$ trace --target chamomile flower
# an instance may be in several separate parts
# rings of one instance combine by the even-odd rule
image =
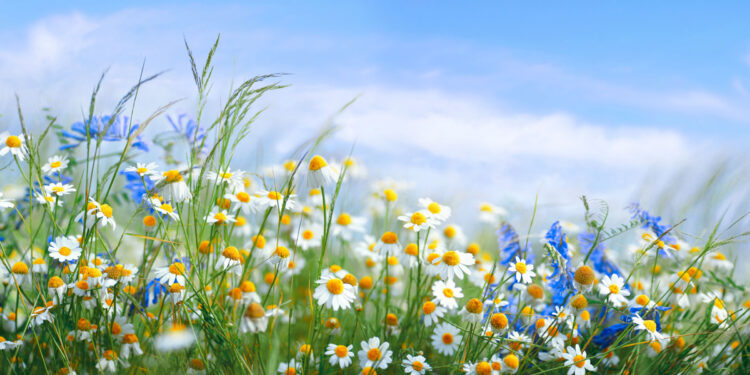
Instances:
[[[330,166],[329,166],[324,158],[318,155],[314,155],[310,160],[307,173],[307,183],[308,187],[312,188],[325,187],[335,183],[338,177],[338,173]]]
[[[51,175],[55,173],[59,173],[63,170],[67,168],[69,163],[68,159],[64,156],[55,155],[50,157],[45,165],[42,166],[42,172],[46,175]]]
[[[76,191],[72,184],[52,183],[51,184],[45,185],[44,188],[47,195],[59,197],[65,195],[70,194]]]
[[[507,211],[503,208],[486,202],[480,204],[479,209],[479,220],[482,222],[492,224],[497,224],[503,216],[507,215]]]
[[[398,220],[406,223],[402,226],[405,228],[417,232],[431,228],[435,228],[436,224],[435,220],[428,216],[430,211],[422,210],[411,213],[407,213],[404,215],[398,217]]]
[[[420,355],[413,356],[408,353],[406,357],[402,362],[402,366],[406,375],[424,375],[428,371],[432,370],[431,366],[426,362],[426,358],[424,356]]]
[[[152,162],[153,163],[136,163],[136,166],[132,166],[125,169],[125,172],[130,172],[138,174],[141,177],[149,177],[155,179],[160,179],[160,174],[157,170],[157,164]]]
[[[22,135],[17,136],[12,135],[8,131],[0,133],[0,156],[3,156],[9,153],[16,157],[19,161],[23,161],[27,152],[27,150],[23,143],[24,139]]]
[[[279,210],[283,207],[287,210],[294,210],[296,207],[295,194],[291,194],[286,197],[282,193],[275,191],[262,190],[258,192],[257,191],[256,196],[258,201],[258,205],[263,208],[275,208]],[[286,204],[284,202],[286,198]]]
[[[461,247],[465,246],[467,241],[465,235],[460,227],[456,225],[447,225],[443,230],[443,235],[447,243],[453,246]]]
[[[58,276],[52,276],[48,282],[48,293],[52,296],[54,301],[58,303],[62,300],[65,293],[67,289],[67,286],[63,280]]]
[[[101,204],[90,197],[87,204],[86,211],[80,214],[76,217],[76,221],[80,221],[85,222],[87,227],[92,227],[97,223],[99,227],[103,227],[109,224],[113,230],[116,229],[116,223],[113,216],[113,210],[111,206],[107,204]],[[84,220],[84,214],[86,215],[86,219]]]
[[[180,171],[174,169],[162,173],[162,180],[165,184],[162,189],[165,199],[178,203],[184,202],[189,200],[192,198],[192,194]]]
[[[439,306],[432,301],[427,301],[423,303],[422,308],[423,317],[425,326],[429,327],[430,326],[437,323],[445,314],[447,310],[444,306]]]
[[[450,279],[445,281],[441,280],[437,280],[431,287],[433,295],[440,305],[451,310],[456,309],[458,306],[456,298],[463,298],[462,288],[456,286],[455,282]]]
[[[509,324],[508,317],[503,313],[497,312],[490,315],[489,321],[491,330],[496,333],[501,333],[505,332],[508,328]]]
[[[244,172],[240,171],[233,171],[228,167],[217,172],[211,171],[206,172],[206,179],[216,184],[227,184],[227,185],[231,191],[235,191],[240,190],[244,185],[243,178]]]
[[[331,366],[338,366],[342,369],[346,368],[351,365],[354,354],[352,351],[354,346],[350,345],[346,346],[344,345],[328,344],[326,353],[324,354],[329,356],[329,362]]]
[[[392,361],[392,351],[389,350],[389,342],[384,342],[381,344],[379,337],[373,337],[366,341],[361,341],[361,349],[358,353],[359,362],[361,367],[368,367],[385,369]]]
[[[526,260],[519,259],[521,258],[516,255],[515,262],[510,264],[508,271],[513,272],[517,282],[523,282],[524,284],[528,284],[532,282],[532,278],[536,276],[536,274],[533,270],[535,265],[531,264],[527,264]]]
[[[155,272],[156,278],[163,284],[170,285],[176,283],[184,285],[185,284],[186,268],[184,263],[177,261],[169,265],[162,267],[158,267]]]
[[[393,232],[385,232],[381,237],[379,241],[375,244],[374,250],[380,254],[386,256],[395,255],[401,250],[401,246],[398,240],[397,234]]]
[[[288,363],[281,362],[277,369],[278,374],[289,375],[294,375],[299,372],[301,372],[301,363],[297,363],[295,359],[291,359]]]
[[[656,321],[651,320],[645,320],[636,314],[631,317],[632,321],[635,325],[635,329],[638,331],[645,331],[650,341],[664,341],[664,335],[657,331]]]
[[[244,191],[239,191],[235,193],[229,193],[225,194],[224,198],[227,199],[234,204],[239,206],[244,213],[248,214],[256,212],[258,208],[256,203],[257,197],[254,196]]]
[[[481,300],[475,298],[471,298],[466,304],[460,312],[461,316],[465,322],[474,323],[478,323],[483,320],[484,312],[484,306]]]
[[[463,370],[466,375],[494,375],[499,373],[499,371],[494,370],[492,365],[486,358],[476,363],[464,363]]]
[[[43,192],[35,191],[34,194],[36,201],[40,204],[46,204],[51,207],[58,206],[63,206],[63,201],[58,199]],[[1,205],[0,203],[0,207],[4,207]],[[14,206],[9,206],[12,207]]]
[[[348,213],[342,212],[333,223],[333,235],[346,241],[351,241],[356,237],[366,233],[365,226],[367,219],[359,216],[353,216]]]
[[[432,346],[440,353],[447,356],[453,355],[459,347],[463,337],[459,334],[460,330],[452,325],[444,322],[436,326],[431,337]]]
[[[227,210],[221,210],[217,207],[213,207],[207,216],[204,217],[207,223],[217,225],[223,225],[229,223],[233,223],[236,221],[236,217],[228,213]]]
[[[278,245],[269,259],[269,263],[276,266],[281,270],[288,268],[289,263],[293,258],[293,254],[289,249],[284,246]]]
[[[449,250],[449,251],[442,252],[441,256],[433,259],[431,263],[435,268],[434,270],[435,274],[440,276],[441,278],[450,280],[454,278],[463,279],[464,274],[471,274],[469,267],[475,264],[474,256],[469,253],[458,251]]]
[[[151,199],[150,202],[153,209],[157,212],[167,216],[174,220],[179,221],[179,216],[172,205],[164,202],[158,199]]]
[[[50,243],[48,250],[50,257],[62,263],[66,263],[70,261],[74,261],[78,259],[82,253],[82,249],[80,248],[80,244],[76,236],[60,236]]]
[[[611,276],[604,276],[599,284],[599,291],[602,296],[606,296],[611,303],[617,308],[624,306],[627,302],[626,297],[630,295],[629,291],[623,288],[624,284],[624,279],[616,274],[612,274]]]
[[[731,270],[734,266],[734,264],[726,258],[726,256],[722,253],[717,251],[713,251],[708,254],[705,259],[709,266],[717,269],[724,270]]]
[[[332,309],[336,311],[340,309],[347,309],[351,307],[351,303],[356,299],[356,291],[355,287],[345,282],[341,279],[332,274],[323,274],[320,279],[315,282],[319,285],[316,288],[313,296],[319,305]]]
[[[422,206],[428,217],[433,220],[437,223],[441,223],[446,221],[451,215],[451,208],[447,206],[438,203],[429,198],[420,198],[418,201],[420,206]]]
[[[191,330],[184,325],[176,323],[172,323],[172,326],[164,332],[156,336],[153,343],[156,350],[162,352],[167,352],[179,350],[192,346],[195,340],[195,333],[191,332]]]
[[[311,248],[319,247],[321,244],[323,230],[322,226],[318,225],[311,225],[302,229],[298,236],[296,240],[297,247],[303,250],[307,250]]]
[[[594,270],[590,266],[582,265],[577,268],[574,274],[574,286],[579,290],[584,293],[588,292],[592,289],[594,284],[595,276]]]
[[[258,303],[252,301],[245,310],[240,322],[240,333],[250,333],[265,332],[268,324],[268,318],[262,306]]]
[[[216,265],[216,268],[220,270],[229,270],[233,272],[238,273],[242,271],[241,268],[243,262],[244,264],[244,259],[239,251],[236,247],[232,246],[227,246],[222,252]]]
[[[12,275],[11,277],[11,281],[14,281],[16,285],[20,286],[31,282],[31,274],[28,265],[22,261],[18,261],[12,265],[10,271]]]
[[[566,351],[566,352],[562,354],[565,360],[564,365],[569,366],[568,375],[585,375],[587,371],[595,371],[596,369],[586,357],[586,353],[584,350],[583,353],[577,343],[575,348],[569,346]]]

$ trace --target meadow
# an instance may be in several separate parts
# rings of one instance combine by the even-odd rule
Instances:
[[[736,265],[732,260],[747,235],[742,216],[704,223],[699,236],[681,232],[682,221],[668,222],[637,202],[624,209],[581,195],[580,216],[540,223],[536,204],[529,202],[531,222],[511,222],[507,210],[488,201],[474,208],[474,221],[454,222],[453,207],[431,197],[429,191],[404,194],[403,185],[367,173],[354,148],[336,156],[321,153],[330,131],[315,135],[287,159],[253,170],[233,162],[263,110],[256,104],[265,94],[283,95],[285,77],[273,74],[253,77],[236,85],[225,98],[218,114],[209,119],[204,108],[210,95],[216,42],[205,59],[200,61],[187,49],[197,92],[193,113],[174,113],[170,102],[146,118],[134,119],[132,113],[142,87],[159,81],[158,75],[142,78],[114,108],[100,108],[96,97],[107,75],[96,85],[81,120],[68,124],[51,115],[38,132],[25,122],[21,104],[13,123],[20,131],[0,131],[0,168],[13,178],[2,183],[0,199],[0,308],[0,373],[27,374],[164,373],[295,374],[698,374],[750,374],[750,294],[734,274]],[[610,210],[629,210],[630,221],[610,222]]]

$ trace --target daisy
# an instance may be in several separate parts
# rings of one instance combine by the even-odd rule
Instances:
[[[484,223],[497,224],[502,216],[507,215],[507,211],[501,207],[486,202],[479,205],[479,220]]]
[[[508,327],[509,322],[507,317],[504,313],[496,312],[490,316],[489,323],[491,328],[493,332],[498,333],[502,333],[506,331]]]
[[[195,334],[184,325],[176,323],[173,323],[171,327],[163,333],[156,336],[154,340],[154,346],[157,351],[163,352],[167,352],[179,350],[192,346],[195,340]]]
[[[664,335],[657,331],[657,327],[655,321],[651,320],[645,320],[641,318],[638,314],[632,315],[632,322],[636,325],[635,329],[639,331],[646,331],[650,341],[664,341]]]
[[[411,213],[407,213],[404,215],[398,217],[398,220],[406,223],[402,226],[405,228],[417,232],[431,228],[435,227],[437,223],[429,215],[429,211],[424,210]]]
[[[387,342],[380,343],[379,337],[373,337],[366,341],[361,341],[361,349],[358,353],[359,362],[361,367],[369,367],[385,369],[392,361],[392,351],[389,350],[389,343]]]
[[[289,249],[283,246],[277,246],[270,258],[269,261],[270,264],[275,265],[281,270],[286,269],[288,266],[293,256]]]
[[[67,168],[69,163],[68,159],[64,156],[55,155],[49,158],[48,157],[48,162],[42,166],[42,172],[46,175],[51,175],[55,173],[58,173],[63,170]]]
[[[530,337],[525,334],[515,331],[511,331],[508,335],[507,339],[510,350],[517,352],[523,349],[527,345],[531,343]]]
[[[319,247],[321,244],[323,230],[322,226],[318,225],[312,225],[302,231],[299,235],[296,240],[297,247],[301,248],[303,250],[307,250],[311,248]]]
[[[285,195],[276,191],[262,190],[256,193],[259,206],[263,208],[275,208],[279,210],[284,206]],[[295,200],[296,194],[290,194],[286,199],[286,203],[285,210],[293,210],[296,206]]]
[[[307,177],[307,185],[311,188],[315,188],[328,186],[336,182],[338,175],[336,171],[328,165],[325,159],[319,155],[315,155],[311,159],[308,166]]]
[[[463,275],[472,273],[468,267],[475,264],[474,256],[469,253],[451,250],[445,252],[438,258],[433,259],[431,263],[436,267],[434,272],[442,278],[450,280],[454,278],[463,279]]]
[[[32,262],[32,272],[38,274],[42,273],[40,274],[47,273],[48,268],[46,263],[43,258],[35,258]]]
[[[151,199],[150,202],[154,210],[160,213],[169,217],[174,220],[179,221],[179,215],[175,211],[172,205],[168,203],[165,203],[158,199]]]
[[[22,261],[14,263],[10,270],[12,274],[11,279],[13,281],[18,285],[23,285],[31,282],[31,276],[29,268],[27,264]]]
[[[586,265],[582,265],[577,268],[574,274],[574,286],[580,291],[584,293],[589,292],[593,287],[595,278],[595,274],[592,268]]]
[[[472,323],[478,323],[482,321],[484,314],[484,305],[480,300],[476,298],[471,298],[466,304],[459,313],[464,321]]]
[[[609,301],[617,308],[624,306],[627,302],[626,297],[630,295],[629,291],[623,288],[624,284],[624,279],[616,274],[612,274],[611,276],[604,276],[599,284],[600,294],[608,297]]]
[[[499,312],[503,310],[509,303],[505,298],[504,294],[498,292],[493,299],[491,298],[484,301],[485,306],[486,306],[490,309],[489,311]]]
[[[463,370],[466,375],[493,375],[496,373],[493,369],[491,364],[485,359],[476,363],[467,363],[463,365]]]
[[[340,238],[348,242],[354,239],[354,237],[364,234],[366,232],[365,225],[367,221],[365,217],[353,216],[347,213],[340,213],[333,225],[333,234],[335,237]]]
[[[430,326],[437,323],[446,313],[447,309],[443,307],[438,305],[431,301],[427,301],[423,304],[422,309],[425,326],[429,327]]]
[[[244,213],[248,214],[252,213],[257,212],[256,197],[255,197],[244,191],[240,191],[234,194],[230,193],[225,194],[224,198],[239,206]]]
[[[461,247],[466,245],[466,237],[463,232],[461,228],[455,225],[449,225],[444,228],[443,233],[444,238],[445,236],[446,242],[450,241],[451,244]]]
[[[141,177],[150,177],[154,179],[159,179],[160,173],[156,169],[158,164],[154,163],[147,163],[149,164],[141,163],[136,163],[136,166],[132,166],[125,169],[125,172],[132,172],[137,174]]]
[[[424,208],[429,218],[434,220],[437,223],[441,223],[447,220],[451,215],[451,208],[447,206],[440,204],[434,201],[429,198],[420,198],[418,201],[420,206]]]
[[[352,363],[352,359],[354,355],[352,345],[344,346],[345,345],[328,344],[326,353],[324,354],[330,356],[329,363],[333,366],[337,365],[342,369],[346,368]]]
[[[48,288],[49,294],[53,296],[53,300],[58,303],[61,301],[67,289],[67,286],[61,278],[57,276],[52,276],[48,282]]]
[[[717,251],[713,251],[708,254],[705,259],[709,266],[723,270],[731,270],[734,266],[732,262],[728,260],[724,254]]]
[[[218,262],[216,264],[216,268],[220,270],[228,270],[232,271],[236,273],[242,271],[241,266],[244,261],[244,259],[239,251],[236,247],[232,246],[227,246],[223,251],[219,258]]]
[[[235,216],[230,214],[225,210],[220,210],[216,207],[213,207],[209,214],[203,218],[208,224],[222,225],[228,223],[232,223],[236,221]]]
[[[408,268],[412,268],[418,264],[418,255],[419,251],[417,243],[410,243],[405,246],[401,252],[397,253],[397,256],[400,264],[401,264]]]
[[[249,333],[265,332],[268,324],[268,318],[265,313],[265,311],[259,303],[253,302],[246,309],[240,322],[240,332],[244,333],[251,332]]]
[[[526,260],[522,260],[516,255],[515,263],[511,263],[508,271],[514,272],[516,281],[518,282],[522,282],[525,284],[531,283],[532,279],[536,274],[533,270],[535,265],[531,264],[527,264]]]
[[[463,298],[462,288],[456,286],[453,280],[448,280],[444,281],[440,280],[435,281],[432,287],[432,291],[433,295],[440,305],[445,307],[450,310],[458,308],[456,298]]]
[[[76,221],[82,221],[84,213],[87,217],[86,220],[86,224],[89,228],[97,223],[101,228],[108,224],[111,225],[112,229],[116,229],[116,224],[113,215],[113,208],[107,204],[100,204],[92,198],[89,198],[85,212],[80,214],[76,217]]]
[[[13,156],[17,157],[21,161],[23,161],[27,150],[23,143],[23,136],[19,136],[11,135],[8,131],[0,133],[0,152],[0,156],[3,156],[10,152]]]
[[[48,322],[53,323],[53,318],[49,311],[55,305],[53,301],[49,301],[46,306],[42,307],[35,307],[30,316],[32,325],[37,326],[42,325],[45,321]]]
[[[102,354],[99,358],[101,358],[97,364],[97,369],[102,372],[112,372],[112,373],[116,372],[117,366],[116,367],[117,361],[117,354],[112,350],[105,350]]]
[[[439,353],[448,356],[452,355],[459,347],[463,337],[459,334],[460,330],[452,325],[444,322],[436,326],[432,336],[431,335],[432,345]]]
[[[174,169],[164,172],[162,175],[162,180],[167,184],[161,189],[164,195],[167,200],[172,201],[176,203],[180,203],[191,199],[192,195],[189,188],[180,172]]]
[[[402,361],[402,365],[404,369],[405,374],[410,375],[424,375],[428,371],[432,370],[431,366],[427,363],[425,357],[421,355],[414,356],[407,354],[406,358]]]
[[[222,183],[227,184],[231,191],[235,191],[240,190],[244,185],[243,178],[244,172],[240,171],[236,171],[232,172],[230,168],[228,167],[225,169],[217,172],[209,171],[206,174],[206,179],[217,184]]]
[[[179,261],[177,261],[168,266],[158,267],[155,272],[155,275],[159,282],[163,284],[170,285],[176,283],[184,285],[185,281],[186,269],[185,264]]]
[[[398,236],[393,232],[385,232],[381,237],[379,241],[375,244],[374,250],[383,255],[387,256],[397,254],[401,250],[401,246],[398,240]]]
[[[144,353],[140,346],[138,338],[135,333],[128,333],[123,335],[122,340],[120,355],[123,359],[129,359],[131,355],[139,356]]]
[[[583,353],[577,343],[575,348],[568,346],[566,352],[562,354],[565,360],[564,365],[570,367],[567,373],[569,375],[585,375],[587,370],[590,371],[595,371],[596,369],[586,357],[586,353],[584,350]]]
[[[291,361],[287,363],[280,363],[277,369],[277,372],[281,374],[288,375],[294,375],[299,372],[301,372],[301,364],[296,362],[295,359],[291,359]]]
[[[46,204],[53,207],[53,206],[57,205],[58,206],[62,206],[63,204],[62,200],[59,200],[42,192],[35,191],[34,194],[36,201],[41,204]],[[3,202],[0,202],[0,207],[3,207],[1,203]],[[11,202],[11,206],[9,207],[13,207]]]
[[[313,297],[317,300],[318,305],[324,306],[327,308],[331,308],[335,311],[342,309],[347,309],[351,307],[351,303],[356,299],[356,291],[355,287],[343,281],[332,274],[323,274],[320,279],[315,282],[319,285],[315,289]]]

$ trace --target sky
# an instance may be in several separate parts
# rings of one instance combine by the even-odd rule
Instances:
[[[306,2],[277,1],[264,3],[136,1],[124,3],[95,1],[2,2],[0,9],[0,128],[17,129],[14,94],[18,94],[31,124],[41,124],[43,107],[49,107],[63,124],[81,120],[94,84],[105,69],[110,68],[98,103],[102,115],[136,82],[142,65],[147,73],[167,72],[143,91],[134,117],[142,118],[169,101],[183,98],[172,113],[195,113],[195,94],[183,40],[188,41],[199,59],[203,59],[217,35],[221,34],[209,111],[219,107],[232,82],[267,73],[289,73],[279,80],[291,87],[270,94],[261,104],[267,107],[253,131],[247,154],[235,159],[250,164],[261,147],[265,160],[279,160],[316,131],[350,99],[358,100],[333,120],[341,127],[324,151],[341,158],[352,149],[376,176],[413,180],[415,194],[475,206],[484,199],[529,212],[537,195],[544,206],[580,214],[580,194],[607,200],[618,211],[633,200],[646,201],[670,211],[675,222],[679,211],[654,196],[652,186],[697,187],[714,169],[714,161],[730,157],[732,169],[744,166],[750,133],[750,29],[746,26],[750,5],[741,2],[708,7],[698,2],[575,2],[536,4],[481,1],[461,4],[460,8],[444,3],[422,1]]]

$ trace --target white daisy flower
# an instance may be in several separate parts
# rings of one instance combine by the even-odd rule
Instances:
[[[323,187],[331,185],[337,181],[338,173],[329,166],[324,158],[318,155],[314,155],[311,159],[308,166],[307,177],[307,183],[308,187],[313,188]]]
[[[469,267],[475,264],[474,255],[465,252],[449,250],[451,251],[438,252],[441,256],[433,259],[431,263],[435,268],[434,272],[443,279],[452,279],[455,277],[462,280],[464,274],[470,275],[471,271]]]
[[[22,134],[18,136],[12,135],[7,131],[0,133],[0,157],[10,153],[21,161],[23,161],[27,152],[27,150],[23,143],[24,141]]]
[[[67,168],[69,163],[68,159],[64,156],[55,155],[49,158],[48,157],[48,162],[42,166],[42,172],[46,175],[51,175],[55,173],[58,173],[63,170]]]
[[[393,232],[385,232],[378,241],[373,249],[380,254],[386,256],[394,255],[400,252],[401,248],[398,238],[397,234]]]
[[[436,326],[431,337],[432,341],[432,346],[440,353],[447,356],[453,355],[459,347],[463,337],[459,334],[460,330],[452,325],[444,322]]]
[[[174,169],[162,173],[162,179],[165,184],[162,191],[166,200],[171,201],[176,203],[180,203],[192,199],[192,194],[182,175],[178,170]]]
[[[356,236],[360,236],[366,232],[365,226],[367,219],[363,217],[353,216],[347,213],[340,213],[335,222],[333,222],[333,234],[336,238],[340,238],[348,242],[352,241]]]
[[[62,263],[78,260],[82,252],[79,241],[76,236],[60,236],[50,243],[48,250],[50,257]]]
[[[236,191],[240,190],[244,187],[244,183],[243,179],[244,171],[233,171],[228,167],[225,169],[217,172],[211,171],[206,172],[206,179],[216,184],[222,183],[227,184],[231,191]]]
[[[433,295],[440,305],[452,310],[457,308],[458,306],[456,298],[463,298],[462,288],[456,286],[453,280],[450,279],[445,281],[441,280],[436,280],[432,287],[432,291]]]
[[[125,172],[133,172],[137,174],[141,177],[149,177],[156,180],[160,179],[160,173],[155,169],[158,167],[157,164],[152,162],[147,164],[145,163],[136,163],[136,166],[132,166],[125,169]]]
[[[332,309],[336,311],[340,309],[347,309],[351,307],[351,303],[356,299],[356,292],[355,287],[343,281],[335,275],[331,274],[323,274],[320,279],[316,281],[318,285],[315,290],[313,296],[319,305]]]
[[[438,203],[429,198],[420,198],[418,201],[419,205],[423,207],[428,217],[439,223],[445,222],[451,215],[451,208],[447,206]]]
[[[565,359],[564,365],[568,366],[570,367],[567,373],[569,375],[585,375],[587,371],[595,371],[596,369],[586,357],[586,353],[584,350],[583,353],[577,343],[575,348],[569,346],[566,352],[562,354]]]
[[[657,331],[656,323],[652,320],[645,320],[641,318],[638,314],[632,315],[632,321],[635,325],[635,329],[638,331],[645,331],[650,341],[664,341],[664,335]]]
[[[158,199],[151,199],[150,202],[153,209],[157,212],[167,216],[174,220],[179,221],[179,216],[172,205],[164,202]]]
[[[258,205],[263,208],[275,208],[281,210],[283,206],[287,210],[293,210],[296,208],[296,204],[295,199],[296,195],[294,194],[289,195],[286,201],[286,206],[284,206],[284,201],[285,197],[283,194],[276,191],[260,190],[262,191],[257,192],[256,195],[258,201]]]
[[[429,327],[430,326],[437,323],[445,314],[447,310],[444,306],[439,306],[435,303],[431,301],[427,301],[423,303],[422,309],[423,317],[425,326]]]
[[[235,216],[228,213],[227,210],[221,210],[217,207],[213,207],[207,216],[204,217],[207,223],[212,224],[219,225],[223,225],[227,223],[234,223],[236,220]]]
[[[402,226],[405,228],[417,232],[431,228],[435,228],[437,224],[436,221],[429,216],[429,211],[426,210],[422,210],[411,213],[407,213],[404,215],[398,217],[398,220],[406,223]]]
[[[536,276],[536,274],[533,270],[535,265],[531,264],[527,264],[526,260],[522,260],[516,255],[515,263],[511,263],[507,271],[513,272],[515,276],[516,282],[523,282],[524,284],[528,284],[532,282],[532,278]]]
[[[406,375],[424,375],[428,371],[432,370],[431,366],[427,363],[425,357],[421,355],[414,356],[407,354],[406,358],[402,362],[402,366]]]
[[[76,191],[72,184],[52,183],[51,184],[45,185],[44,189],[47,195],[54,196],[63,196],[72,193]]]
[[[186,269],[185,265],[181,262],[175,262],[168,266],[158,267],[155,271],[155,277],[163,284],[172,285],[170,284],[178,283],[184,285],[185,283]]]
[[[624,279],[616,274],[612,274],[611,276],[604,276],[599,284],[599,291],[601,295],[608,297],[609,301],[617,308],[624,306],[627,302],[626,297],[630,295],[629,291],[623,288],[624,284]]]
[[[329,356],[329,362],[331,366],[338,366],[343,369],[351,365],[354,354],[352,351],[354,346],[350,345],[346,346],[344,345],[328,344],[326,353],[324,354]]]
[[[358,353],[359,362],[361,367],[368,367],[385,369],[392,361],[392,351],[389,350],[389,342],[384,342],[381,344],[379,337],[373,337],[366,341],[361,341],[361,349]]]

